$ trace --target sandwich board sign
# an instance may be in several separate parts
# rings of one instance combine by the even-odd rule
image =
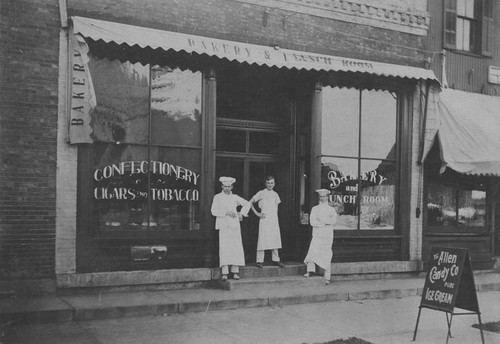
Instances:
[[[480,314],[476,290],[468,249],[447,247],[432,247],[431,254],[428,264],[428,269],[422,294],[413,340],[415,341],[419,321],[422,308],[428,308],[434,310],[446,312],[448,327],[447,343],[451,335],[451,324],[453,315],[477,314],[479,320],[482,342],[484,343]],[[467,313],[455,313],[454,308],[470,311]]]

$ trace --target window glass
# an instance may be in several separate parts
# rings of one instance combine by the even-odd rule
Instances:
[[[456,27],[456,16],[454,12],[447,12],[446,15],[446,25],[445,27],[446,29],[454,32]]]
[[[445,0],[445,7],[451,9],[456,10],[457,6],[457,1],[455,0]]]
[[[445,43],[451,45],[457,44],[456,43],[457,37],[460,36],[456,33],[457,27],[457,18],[455,13],[453,12],[448,12],[446,13],[445,34]],[[458,46],[457,49],[459,49]]]
[[[322,168],[321,172],[322,176],[321,187],[331,190],[330,200],[337,210],[338,216],[335,228],[342,229],[358,229],[358,159],[336,158],[322,157]]]
[[[457,15],[470,18],[474,18],[475,2],[475,0],[456,0],[456,7]]]
[[[474,18],[475,16],[475,12],[474,14],[475,5],[474,7],[475,0],[465,0],[465,16],[470,18]]]
[[[481,190],[460,190],[459,199],[458,219],[459,225],[470,226],[485,226],[486,198],[486,192]]]
[[[148,143],[149,113],[149,65],[144,66],[139,63],[113,61],[91,57],[89,63],[89,67],[95,92],[97,105],[91,113],[93,128],[93,141],[100,142],[146,143]]]
[[[464,50],[464,20],[460,18],[457,18],[457,21],[456,26],[457,24],[456,31],[456,48],[460,50]]]
[[[97,105],[92,114],[94,135],[92,170],[93,227],[102,230],[195,230],[199,229],[199,215],[201,156],[201,95],[202,76],[200,72],[154,66],[150,75],[149,66],[91,58],[90,66],[96,97]]]
[[[493,12],[492,4],[493,6],[492,0],[485,0],[483,3],[483,14],[485,17],[492,18]]]
[[[451,186],[440,183],[436,181],[429,181],[427,184],[427,198],[428,224],[436,226],[451,226],[456,225],[456,200],[455,189]]]
[[[151,160],[148,160],[148,148],[140,146],[107,144],[95,145],[94,154],[93,187],[94,211],[98,228],[105,230],[128,230],[148,227],[163,230],[188,230],[199,229],[199,196],[201,151],[176,148],[157,147],[150,151]]]
[[[455,191],[453,187],[433,182],[427,184],[428,189],[427,198],[428,224],[432,225],[443,226],[456,225],[456,202]]]
[[[152,66],[151,95],[152,128],[151,135],[153,144],[166,145],[197,146],[201,146],[201,93],[202,77],[201,72],[193,72],[189,70],[183,71],[167,67]]]
[[[95,143],[93,153],[93,192],[94,218],[96,227],[103,230],[138,229],[142,226],[147,226],[147,216],[148,180],[147,176],[148,166],[147,162],[148,156],[147,147],[135,146],[123,144],[99,144]]]
[[[360,229],[394,229],[395,209],[395,204],[394,200],[396,180],[395,166],[394,162],[365,160],[361,162],[361,170],[359,199],[360,205]]]
[[[361,156],[364,157],[385,159],[389,157],[394,158],[394,151],[396,140],[396,123],[397,103],[395,98],[390,92],[384,91],[362,91],[362,114],[361,147]]]
[[[280,145],[281,139],[280,135],[276,133],[262,132],[249,132],[249,153],[270,154],[278,154],[280,151]]]
[[[470,21],[464,21],[463,24],[463,29],[462,31],[463,35],[462,40],[463,38],[462,49],[466,51],[471,51],[471,44],[473,44],[472,39],[473,36],[471,28],[472,25]],[[457,27],[457,31],[458,33],[458,29]]]
[[[284,124],[288,121],[289,106],[290,102],[286,91],[288,88],[287,80],[275,73],[281,73],[276,70],[259,68],[255,69],[236,65],[234,66],[226,66],[223,73],[217,74],[217,117],[246,120],[251,120]]]
[[[394,229],[395,220],[396,168],[396,129],[397,101],[393,95],[387,91],[349,90],[325,87],[323,97],[321,186],[332,191],[331,201],[337,209],[338,214],[337,229]]]
[[[324,87],[322,93],[322,109],[323,113],[322,120],[322,153],[326,155],[333,155],[354,156],[358,156],[359,122],[359,103],[360,91],[352,89],[344,89]]]
[[[466,10],[465,11],[466,5],[466,0],[456,0],[456,7],[457,15],[465,16]]]
[[[456,229],[471,227],[482,227],[486,226],[486,188],[481,179],[477,177],[462,175],[448,169],[444,173],[440,173],[438,164],[426,163],[425,172],[427,224],[434,227],[452,227]],[[433,150],[438,149],[435,146]]]
[[[483,50],[487,51],[489,43],[487,38],[488,34],[488,21],[481,23],[481,14],[487,17],[489,5],[489,1],[463,0],[445,1],[445,23],[444,27],[445,33],[445,42],[447,47],[454,48],[458,50],[468,51],[480,53],[481,47],[481,35],[485,36]]]
[[[246,131],[236,130],[217,129],[216,134],[216,148],[218,151],[235,152],[246,152]]]
[[[300,216],[300,220],[301,224],[305,225],[309,225],[309,209],[307,206],[309,203],[309,196],[306,191],[306,187],[308,183],[308,178],[307,180],[308,173],[308,169],[309,165],[302,157],[299,161],[298,175],[299,183],[299,198],[300,210],[299,208]]]
[[[200,228],[199,208],[200,190],[201,151],[196,149],[187,149],[160,147],[157,147],[151,150],[150,174],[151,216],[150,221],[161,230],[196,230]]]

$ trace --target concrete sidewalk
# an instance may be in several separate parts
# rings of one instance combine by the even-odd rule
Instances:
[[[131,344],[141,343],[198,344],[237,344],[279,344],[324,343],[339,339],[357,338],[373,344],[392,344],[410,343],[413,337],[420,300],[419,295],[400,298],[311,303],[281,306],[245,308],[218,311],[137,317],[84,321],[60,322],[14,326],[4,341],[5,344],[103,344],[111,343]],[[420,320],[415,344],[446,343],[447,328],[445,312],[423,309]],[[468,344],[481,343],[480,330],[471,326],[478,323],[477,315],[458,315],[453,318],[451,330],[453,338],[449,340],[449,344]],[[483,323],[500,321],[500,291],[482,291],[477,294]],[[483,331],[486,344],[500,343],[500,333]]]
[[[222,310],[263,307],[280,307],[288,305],[314,303],[332,301],[355,301],[375,299],[390,299],[417,296],[421,294],[425,278],[399,278],[364,280],[336,281],[326,287],[321,276],[305,279],[301,276],[281,276],[262,284],[253,284],[243,285],[233,290],[211,289],[186,289],[155,291],[113,292],[66,296],[50,296],[33,298],[6,299],[0,300],[0,319],[2,323],[13,321],[17,323],[27,323],[69,321],[82,321],[170,314],[181,314]],[[474,276],[477,291],[500,291],[500,273],[492,271],[490,272],[476,272]]]

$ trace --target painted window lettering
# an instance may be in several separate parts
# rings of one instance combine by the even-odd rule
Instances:
[[[192,189],[169,187],[163,187],[174,183],[179,180],[189,183],[196,187],[198,182],[199,174],[195,172],[180,166],[158,161],[124,161],[119,163],[106,166],[94,170],[94,178],[95,182],[106,183],[109,185],[94,187],[94,198],[97,200],[130,200],[151,198],[152,200],[169,201],[199,201],[199,191],[196,189]],[[161,187],[151,187],[149,194],[131,187],[115,187],[115,183],[120,183],[120,177],[124,176],[128,177],[136,174],[141,175],[146,175],[150,172],[159,178],[152,182],[152,186],[159,183]],[[140,185],[142,182],[140,175],[134,184]],[[162,177],[169,177],[163,180]]]
[[[340,184],[349,181],[358,179],[356,174],[352,173],[345,175],[338,171],[328,171],[328,178],[331,182],[330,187],[333,189],[337,188]],[[368,181],[375,184],[380,185],[388,179],[380,174],[375,170],[366,172],[362,173],[359,179],[364,181]]]
[[[149,161],[124,161],[119,163],[106,166],[102,168],[95,169],[94,174],[94,180],[99,181],[113,177],[122,175],[147,174],[150,170],[152,174],[156,174],[175,177],[176,180],[181,179],[196,185],[198,182],[199,174],[184,167],[170,164],[165,162],[155,161],[147,162]]]

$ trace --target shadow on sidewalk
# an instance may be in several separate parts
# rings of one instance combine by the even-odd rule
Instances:
[[[350,337],[347,339],[339,339],[322,343],[313,343],[316,344],[371,344],[373,343],[354,337]]]

